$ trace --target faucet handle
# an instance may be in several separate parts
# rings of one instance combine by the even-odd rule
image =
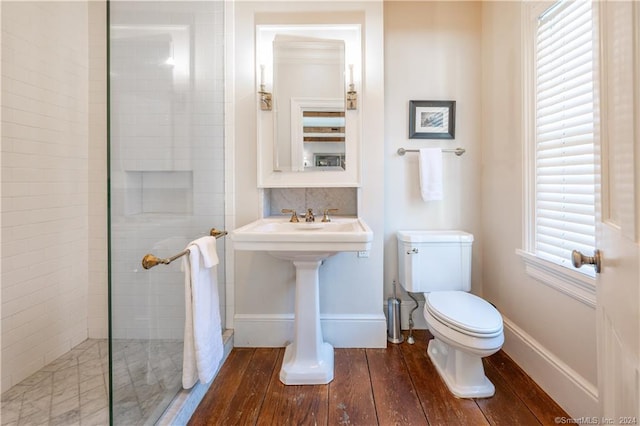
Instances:
[[[297,213],[295,209],[282,209],[281,212],[284,213],[291,213],[291,217],[289,221],[290,222],[296,223],[299,222],[299,217],[298,219]]]
[[[331,220],[329,216],[329,213],[335,213],[340,210],[336,208],[331,208],[333,209],[325,209],[323,213],[322,223],[323,222],[330,222]]]

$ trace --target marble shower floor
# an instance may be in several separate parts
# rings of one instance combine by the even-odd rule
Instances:
[[[108,346],[106,340],[89,339],[2,394],[0,416],[2,426],[43,425],[93,425],[100,426],[109,424],[108,393]],[[166,406],[181,387],[182,341],[168,340],[115,340],[113,344],[114,424],[140,424],[159,417]]]

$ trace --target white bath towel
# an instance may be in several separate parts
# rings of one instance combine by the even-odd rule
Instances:
[[[423,148],[419,150],[419,177],[421,194],[424,201],[443,200],[442,160],[442,152],[440,148]]]
[[[185,389],[192,388],[199,379],[201,383],[207,383],[211,381],[218,367],[223,355],[223,348],[216,266],[219,262],[216,247],[216,239],[212,237],[204,237],[190,243],[187,247],[189,254],[183,258],[183,268],[185,272],[185,308],[186,314],[185,323],[182,384]]]

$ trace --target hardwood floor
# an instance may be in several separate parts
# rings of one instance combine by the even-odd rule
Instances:
[[[361,425],[556,425],[555,417],[570,417],[502,351],[485,359],[485,372],[497,389],[493,398],[477,399],[458,399],[451,394],[437,374],[426,353],[427,341],[432,337],[426,330],[415,330],[416,344],[388,345],[387,349],[335,349],[335,379],[329,385],[286,386],[279,381],[279,372],[285,348],[234,348],[188,425]]]

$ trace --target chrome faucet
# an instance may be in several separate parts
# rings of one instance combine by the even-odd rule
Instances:
[[[305,221],[306,222],[315,222],[315,217],[311,208],[308,208],[306,214],[304,215]]]
[[[292,209],[282,209],[281,212],[284,213],[291,213],[291,217],[289,221],[290,222],[295,223],[299,222],[299,219],[297,215],[296,210]]]

